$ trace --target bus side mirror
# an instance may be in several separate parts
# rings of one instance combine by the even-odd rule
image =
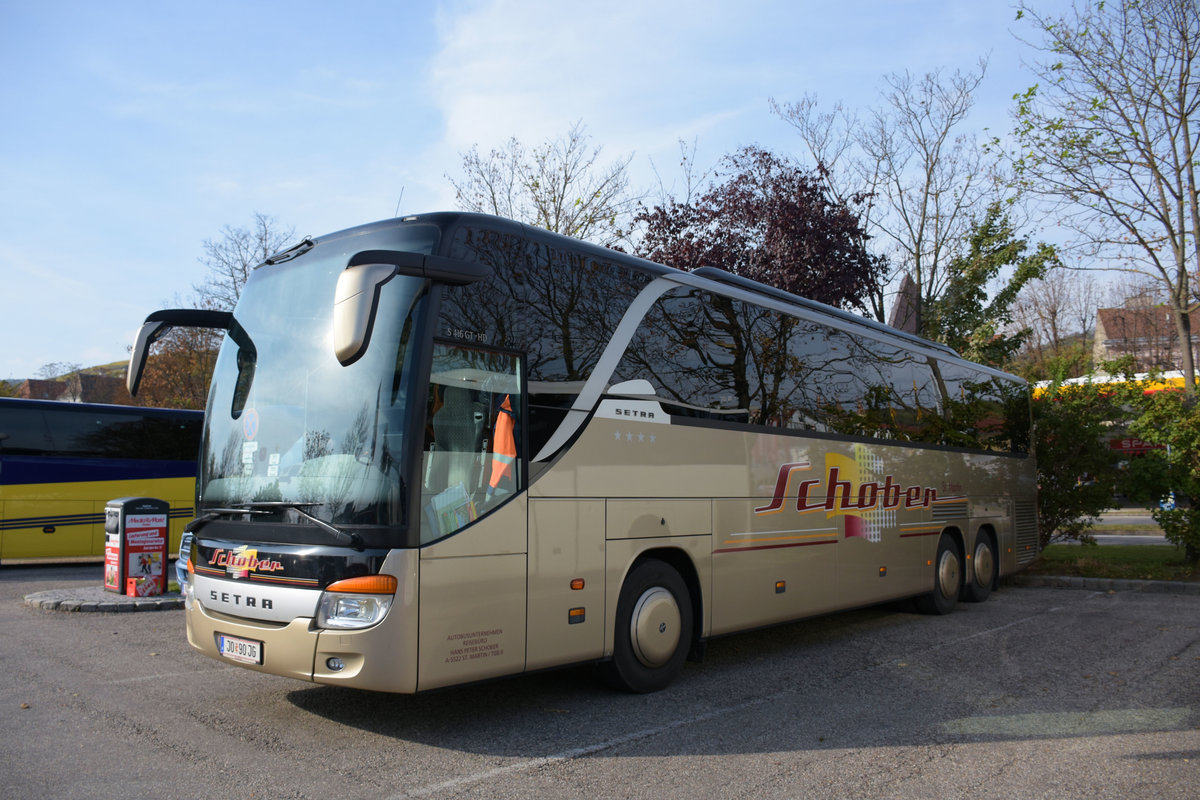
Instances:
[[[158,321],[154,322],[145,321],[139,331],[132,349],[126,377],[126,386],[131,396],[136,396],[149,352],[150,345],[164,334],[169,327],[165,322]]]
[[[339,275],[335,292],[332,326],[335,355],[343,366],[347,366],[360,358],[368,346],[376,314],[380,287],[393,277],[397,271],[394,264],[361,264],[349,267]]]
[[[132,349],[126,377],[126,386],[131,396],[136,396],[144,370],[150,346],[174,327],[186,327],[211,328],[229,330],[234,316],[230,312],[196,309],[169,309],[155,312],[148,316],[139,331]]]
[[[335,355],[344,367],[360,359],[368,347],[377,309],[380,288],[395,275],[413,276],[450,285],[468,285],[492,276],[492,269],[484,264],[404,251],[370,250],[359,252],[350,258],[347,268],[339,275],[335,291],[333,311],[333,340]]]

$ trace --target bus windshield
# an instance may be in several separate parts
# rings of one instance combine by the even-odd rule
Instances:
[[[283,513],[290,508],[332,525],[377,527],[367,538],[380,544],[397,542],[406,523],[406,439],[413,387],[413,360],[426,286],[421,278],[396,276],[381,287],[371,344],[362,358],[346,367],[339,363],[332,344],[331,323],[335,285],[349,254],[334,241],[292,261],[259,267],[247,282],[216,364],[205,427],[198,490],[201,514],[215,508],[249,508]]]

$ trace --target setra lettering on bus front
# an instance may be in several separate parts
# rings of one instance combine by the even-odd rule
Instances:
[[[227,592],[219,592],[216,590],[210,590],[210,599],[214,602],[219,602],[228,605],[240,606],[250,608],[273,609],[273,601],[269,598],[256,598],[255,596],[238,594]]]

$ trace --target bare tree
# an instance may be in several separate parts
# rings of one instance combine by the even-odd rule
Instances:
[[[937,70],[918,77],[906,72],[888,75],[881,105],[871,111],[865,124],[839,104],[830,111],[821,111],[813,95],[782,107],[772,100],[772,109],[795,129],[836,199],[855,205],[862,221],[889,263],[890,270],[871,300],[873,315],[882,322],[888,319],[888,295],[907,273],[917,288],[910,307],[916,316],[909,328],[924,331],[922,310],[944,294],[951,282],[951,261],[962,252],[979,211],[998,197],[983,150],[961,129],[974,101],[974,94],[986,74],[987,61],[981,60],[977,70],[946,75]]]
[[[253,225],[247,229],[224,226],[220,239],[205,239],[202,244],[204,253],[198,260],[208,269],[204,281],[193,286],[195,297],[189,300],[177,300],[173,305],[232,311],[252,270],[268,258],[284,249],[295,238],[294,229],[281,227],[275,218],[256,212]],[[212,373],[223,335],[213,329],[173,328],[154,344],[138,398],[140,402],[167,407],[204,408]]]
[[[1013,319],[1015,326],[1030,331],[1019,360],[1029,365],[1025,376],[1035,379],[1076,377],[1086,372],[1090,365],[1091,341],[1101,294],[1093,275],[1061,268],[1051,269],[1043,278],[1027,283],[1013,307]]]
[[[697,140],[693,139],[691,144],[680,138],[678,142],[679,152],[678,177],[682,184],[682,188],[678,189],[675,181],[668,187],[654,162],[650,159],[651,167],[655,174],[657,185],[657,201],[653,204],[663,208],[672,203],[687,206],[696,201],[707,186],[711,186],[714,170],[713,166],[701,171],[696,162]],[[645,207],[641,208],[639,216],[645,212]]]
[[[1032,25],[1037,41],[1024,41],[1038,53],[1039,60],[1031,66],[1039,82],[1017,98],[1012,161],[1024,188],[1051,203],[1061,216],[1061,225],[1072,232],[1082,255],[1100,261],[1102,266],[1153,277],[1165,290],[1179,342],[1192,342],[1189,311],[1198,300],[1194,275],[1200,268],[1200,199],[1197,194],[1197,170],[1200,163],[1200,81],[1194,69],[1200,56],[1200,9],[1195,0],[1115,0],[1078,3],[1063,17],[1044,16],[1022,3],[1018,15]],[[1194,379],[1195,365],[1191,346],[1181,347],[1181,366],[1186,377]],[[1187,392],[1195,393],[1194,380],[1185,381]]]
[[[284,249],[295,237],[294,228],[282,228],[275,218],[256,212],[253,225],[248,228],[237,228],[227,225],[223,228],[221,238],[203,240],[204,255],[198,259],[206,268],[208,274],[203,282],[193,287],[198,297],[200,306],[224,310],[233,310],[252,269],[270,256]]]
[[[599,165],[602,147],[593,147],[583,125],[577,122],[563,135],[530,148],[513,137],[502,147],[482,157],[476,146],[462,156],[462,175],[458,178],[447,176],[456,191],[457,204],[464,210],[495,214],[566,235],[611,247],[626,238],[637,199],[629,195],[627,169],[633,155],[618,160],[605,167]]]
[[[83,394],[82,379],[82,365],[78,363],[62,362],[51,362],[40,367],[36,374],[38,378],[62,383],[65,388],[61,395],[57,399],[69,402],[81,402]]]
[[[1102,299],[1106,307],[1119,307],[1124,308],[1147,307],[1165,304],[1168,299],[1162,283],[1148,275],[1131,274],[1126,276],[1127,280],[1112,283],[1107,286]]]

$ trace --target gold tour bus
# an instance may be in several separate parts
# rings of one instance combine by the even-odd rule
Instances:
[[[300,242],[255,268],[233,312],[166,310],[150,314],[135,341],[127,382],[136,393],[149,345],[174,325],[224,329],[204,422],[195,518],[188,526],[187,638],[195,650],[246,668],[318,683],[408,693],[571,664],[600,661],[615,684],[640,693],[664,688],[716,636],[898,598],[915,597],[921,610],[947,614],[959,600],[978,601],[1037,554],[1035,481],[1027,384],[1011,375],[964,361],[949,348],[714,268],[683,272],[506,220],[467,213],[438,213],[383,221]]]

